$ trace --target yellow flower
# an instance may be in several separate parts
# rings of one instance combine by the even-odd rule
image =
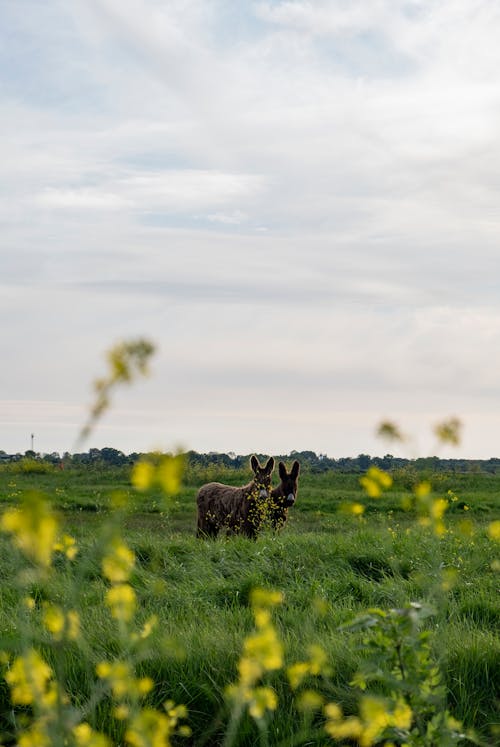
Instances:
[[[73,728],[73,733],[77,747],[108,747],[111,743],[108,737],[101,733],[94,731],[90,726],[90,725],[84,722],[79,724]]]
[[[127,584],[119,584],[110,588],[105,597],[106,603],[110,609],[112,617],[118,620],[126,622],[131,620],[134,614],[136,607],[136,596],[133,588]]]
[[[149,637],[157,625],[158,623],[158,615],[152,615],[144,624],[143,628],[135,638],[141,639],[145,639]]]
[[[145,491],[158,484],[167,495],[174,495],[179,491],[184,467],[184,458],[182,454],[161,456],[155,453],[151,458],[142,460],[136,463],[133,468],[131,477],[132,483],[137,490],[141,491]]]
[[[312,675],[318,675],[322,673],[327,673],[327,655],[323,648],[316,644],[311,644],[308,649],[310,660],[310,671]]]
[[[174,456],[167,456],[163,458],[158,467],[157,472],[158,481],[166,494],[169,495],[174,495],[179,491],[184,467],[184,460],[181,454]]]
[[[113,712],[115,718],[119,720],[125,720],[129,717],[130,711],[130,710],[127,705],[121,704],[116,707],[115,708]]]
[[[360,484],[364,489],[367,494],[370,498],[379,498],[382,492],[380,485],[374,480],[364,475],[360,480]]]
[[[80,631],[80,619],[78,613],[74,610],[70,610],[67,614],[67,620],[66,624],[67,628],[67,635],[70,640],[75,640],[79,637]]]
[[[297,697],[296,704],[298,710],[304,712],[309,712],[321,709],[324,701],[322,696],[318,693],[312,690],[305,690]]]
[[[269,687],[259,687],[254,690],[252,700],[249,706],[249,712],[252,717],[257,720],[262,719],[268,710],[276,710],[278,703],[278,699],[274,690]]]
[[[43,622],[46,629],[53,635],[56,640],[61,640],[65,625],[65,617],[63,611],[59,607],[47,604],[45,607],[43,617]]]
[[[110,544],[110,552],[103,558],[102,563],[103,574],[113,583],[122,583],[128,580],[135,564],[135,556],[132,550],[130,550],[120,538],[115,538]]]
[[[32,649],[15,660],[10,670],[4,676],[11,689],[11,696],[13,704],[47,706],[56,701],[56,694],[52,678],[53,674],[50,667],[36,650]]]
[[[19,735],[17,742],[18,747],[49,747],[51,740],[45,728],[44,729],[45,723],[37,721],[31,727]]]
[[[341,708],[335,703],[329,703],[324,706],[324,713],[327,719],[324,727],[327,734],[335,739],[348,739],[346,738],[358,739],[362,733],[362,725],[360,720],[356,717],[349,717],[344,720]]]
[[[135,681],[130,667],[127,662],[116,661],[112,663],[106,662],[102,662],[97,665],[96,670],[97,675],[102,679],[107,679],[110,685],[114,697],[119,700],[135,690]]]
[[[495,520],[489,524],[488,529],[488,534],[489,538],[495,541],[500,541],[500,520]]]
[[[177,726],[179,720],[187,718],[188,712],[187,707],[183,704],[176,705],[173,701],[169,700],[164,703],[163,706],[167,714],[169,720],[170,726],[172,730]]]
[[[75,539],[69,535],[64,534],[60,541],[56,542],[53,547],[53,551],[63,553],[69,560],[73,560],[76,556],[78,552]]]
[[[126,741],[134,747],[170,747],[170,724],[167,716],[157,711],[148,708],[141,711],[130,723],[125,735]]]
[[[439,499],[435,499],[432,503],[430,511],[432,518],[438,520],[442,518],[444,514],[448,507],[448,503],[445,499],[441,498]]]
[[[290,665],[287,670],[287,674],[290,685],[293,689],[297,689],[301,684],[305,678],[309,675],[310,671],[310,666],[308,662],[297,662],[297,663]]]
[[[417,498],[420,499],[426,498],[431,492],[431,484],[427,481],[422,481],[415,487],[414,491]]]
[[[389,708],[387,703],[382,699],[370,696],[366,696],[361,699],[360,706],[360,713],[363,726],[362,733],[359,740],[361,747],[368,747],[377,741],[387,727],[392,726],[401,729],[409,729],[412,721],[412,712],[409,706],[403,701],[398,701],[393,710]]]
[[[325,716],[329,719],[336,721],[341,720],[343,716],[342,710],[338,704],[334,703],[329,703],[325,705],[324,710]]]
[[[263,628],[267,626],[271,623],[271,617],[270,613],[268,609],[256,608],[254,611],[254,618],[257,628]]]
[[[132,483],[135,488],[140,491],[146,491],[152,486],[155,476],[155,467],[149,460],[141,460],[136,463],[133,468],[131,478]]]
[[[267,590],[259,588],[254,588],[251,593],[250,600],[251,604],[254,609],[261,608],[267,609],[267,608],[279,606],[283,601],[283,594],[278,591]]]
[[[273,627],[268,627],[248,636],[245,640],[244,645],[244,652],[246,656],[254,660],[261,665],[263,669],[267,671],[279,669],[282,665],[283,661],[283,647],[277,636],[276,632]]]
[[[137,680],[137,689],[139,695],[143,696],[149,693],[153,689],[154,685],[153,680],[149,677],[144,677]]]
[[[60,607],[45,603],[43,617],[43,623],[47,631],[51,633],[55,640],[60,640],[64,637],[70,640],[76,640],[80,632],[80,619],[77,611],[71,610],[65,613]]]
[[[46,569],[51,564],[53,548],[58,529],[58,521],[47,502],[38,493],[28,493],[20,509],[9,509],[2,516],[0,522],[0,529],[13,535],[14,542],[27,557],[37,564]]]
[[[393,482],[392,477],[386,472],[375,466],[371,466],[364,477],[360,478],[360,484],[365,490],[369,497],[376,498],[380,497],[384,489],[390,488]]]
[[[238,663],[238,669],[240,677],[240,682],[245,685],[252,685],[263,675],[263,669],[260,663],[251,658],[243,656]]]

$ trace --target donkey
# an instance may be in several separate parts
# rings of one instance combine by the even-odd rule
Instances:
[[[252,539],[256,538],[265,517],[271,488],[271,475],[274,468],[274,460],[271,456],[265,466],[261,466],[256,456],[252,455],[250,463],[254,475],[253,480],[247,485],[240,487],[235,487],[213,482],[206,484],[200,488],[197,498],[198,515],[197,526],[197,536],[215,538],[221,529],[226,529],[227,534],[241,534]]]
[[[284,462],[279,462],[278,468],[281,481],[279,485],[271,491],[270,504],[268,510],[268,516],[272,527],[276,531],[282,528],[287,520],[288,508],[292,506],[296,500],[298,489],[298,479],[300,468],[299,462],[296,459],[293,463],[290,473],[288,473]]]

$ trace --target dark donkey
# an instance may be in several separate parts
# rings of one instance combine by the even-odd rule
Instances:
[[[282,528],[287,519],[288,508],[294,504],[297,496],[298,488],[298,479],[300,468],[299,462],[295,460],[289,474],[283,462],[279,462],[278,468],[281,481],[279,485],[271,491],[271,497],[268,512],[270,522],[274,530],[278,530]]]
[[[235,487],[217,483],[208,483],[200,488],[197,498],[198,515],[197,528],[197,537],[216,537],[221,529],[226,529],[228,534],[241,534],[247,537],[255,539],[265,517],[271,486],[271,476],[274,466],[274,458],[270,458],[263,468],[255,455],[249,461],[254,474],[253,480],[247,485],[240,487]]]

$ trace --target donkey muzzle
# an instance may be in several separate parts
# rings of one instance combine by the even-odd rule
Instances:
[[[267,499],[268,497],[268,490],[261,488],[259,492],[259,498],[263,499]]]
[[[286,502],[287,506],[291,506],[294,504],[295,500],[295,495],[292,493],[290,493],[286,498]]]

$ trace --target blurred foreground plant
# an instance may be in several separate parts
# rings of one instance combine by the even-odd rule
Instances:
[[[77,440],[77,444],[83,442],[90,434],[99,419],[110,406],[111,395],[116,387],[121,384],[130,384],[139,376],[144,376],[149,374],[148,363],[155,350],[154,346],[149,340],[141,339],[121,342],[109,350],[106,355],[109,369],[107,375],[94,381],[95,400],[91,407],[88,419],[81,430]]]

